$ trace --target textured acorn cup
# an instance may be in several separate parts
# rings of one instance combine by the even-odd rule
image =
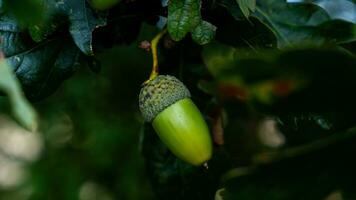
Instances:
[[[190,98],[190,93],[183,83],[173,76],[165,75],[159,75],[154,79],[147,83],[141,90],[139,97],[139,106],[145,121],[152,122],[153,127],[160,138],[167,147],[179,158],[191,164],[199,166],[205,163],[211,158],[212,152],[212,142],[210,136],[208,127],[202,115],[199,110]]]

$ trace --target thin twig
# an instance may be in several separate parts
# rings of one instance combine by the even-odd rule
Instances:
[[[157,47],[160,40],[167,31],[167,29],[163,29],[162,31],[155,36],[151,42],[151,50],[152,54],[153,62],[152,70],[149,78],[144,84],[148,83],[149,82],[158,76],[159,72],[158,59],[158,52]]]

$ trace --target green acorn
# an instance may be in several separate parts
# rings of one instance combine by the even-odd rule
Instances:
[[[139,106],[145,121],[152,122],[153,127],[160,138],[167,147],[179,158],[191,164],[198,166],[206,163],[212,157],[212,142],[210,136],[208,127],[201,113],[194,103],[190,98],[190,93],[183,83],[173,76],[165,75],[160,75],[155,78],[144,85],[140,92],[139,99]]]

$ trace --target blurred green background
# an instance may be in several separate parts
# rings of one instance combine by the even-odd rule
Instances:
[[[82,65],[74,77],[65,82],[55,94],[44,100],[33,104],[40,116],[40,133],[34,135],[27,132],[14,122],[5,112],[9,107],[6,97],[0,97],[1,110],[0,125],[0,147],[1,151],[0,170],[0,199],[80,199],[84,200],[99,199],[107,200],[112,199],[153,199],[152,190],[148,182],[142,155],[139,149],[142,120],[138,108],[138,95],[141,85],[149,73],[151,65],[151,54],[138,48],[139,43],[135,41],[132,45],[115,47],[96,56],[102,65],[102,71],[99,75],[91,72],[88,66]],[[155,34],[156,28],[147,26],[138,41],[151,38]]]

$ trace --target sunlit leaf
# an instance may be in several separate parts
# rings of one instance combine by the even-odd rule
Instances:
[[[240,8],[246,18],[248,18],[250,15],[250,13],[255,11],[256,9],[256,0],[236,0],[239,5]]]
[[[0,61],[0,90],[6,93],[11,103],[14,115],[19,122],[26,128],[31,131],[36,131],[38,124],[37,115],[35,110],[27,100],[23,94],[19,83],[17,79],[5,60],[2,58]]]

